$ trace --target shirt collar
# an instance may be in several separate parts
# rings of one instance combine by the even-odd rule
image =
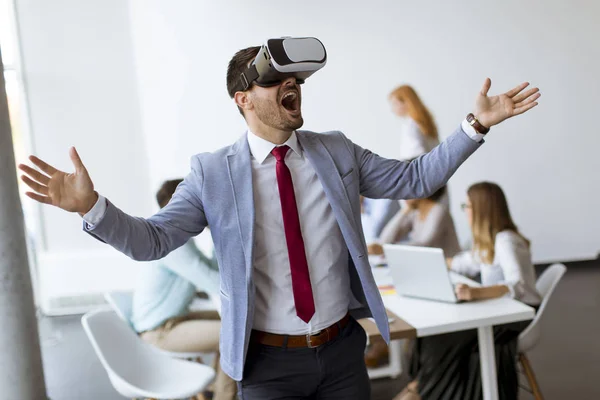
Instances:
[[[271,152],[277,145],[256,135],[249,128],[248,130],[247,139],[252,156],[261,164],[264,162]],[[298,141],[295,130],[286,142],[280,146],[286,145],[293,151],[300,156],[302,156],[302,150]]]

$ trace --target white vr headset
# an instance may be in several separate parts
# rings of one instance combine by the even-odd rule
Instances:
[[[234,92],[248,90],[254,84],[263,87],[276,86],[289,77],[296,77],[297,83],[302,84],[307,78],[320,69],[326,64],[327,54],[322,42],[315,38],[309,37],[301,38],[281,37],[283,38],[270,39],[261,48],[253,63],[240,75],[239,80],[234,88]]]

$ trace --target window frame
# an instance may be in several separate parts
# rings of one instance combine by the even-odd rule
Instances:
[[[25,154],[19,155],[23,157],[27,154],[35,154],[32,125],[29,110],[29,106],[25,79],[18,21],[18,14],[15,0],[5,0],[0,3],[0,12],[6,13],[10,26],[11,33],[8,39],[12,41],[12,63],[6,65],[2,62],[3,68],[2,73],[5,80],[5,85],[8,86],[6,80],[7,72],[13,73],[15,77],[15,83],[17,90],[18,118],[19,130]],[[32,202],[20,191],[22,207],[30,216],[25,221],[28,257],[36,308],[39,310],[41,295],[39,281],[40,277],[38,267],[37,254],[46,249],[45,238],[43,232],[44,227],[40,204]],[[5,10],[2,6],[7,6]],[[18,154],[14,154],[17,159]]]

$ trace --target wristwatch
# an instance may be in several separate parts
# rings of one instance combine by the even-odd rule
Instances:
[[[471,113],[469,113],[466,118],[467,122],[479,133],[482,134],[486,134],[488,133],[490,129],[489,128],[482,125],[475,116]]]

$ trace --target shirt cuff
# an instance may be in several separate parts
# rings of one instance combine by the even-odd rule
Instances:
[[[481,142],[483,139],[485,135],[477,132],[468,122],[466,119],[462,121],[461,126],[463,131],[473,140],[477,142]]]
[[[106,198],[98,194],[98,199],[97,201],[90,211],[83,216],[83,219],[86,223],[86,228],[90,229],[102,220],[106,212],[107,208],[107,203]]]
[[[469,259],[465,260],[464,259],[469,257],[468,252],[460,252],[454,256],[450,264],[450,271],[466,276],[471,275],[469,270],[468,265],[470,265]]]

